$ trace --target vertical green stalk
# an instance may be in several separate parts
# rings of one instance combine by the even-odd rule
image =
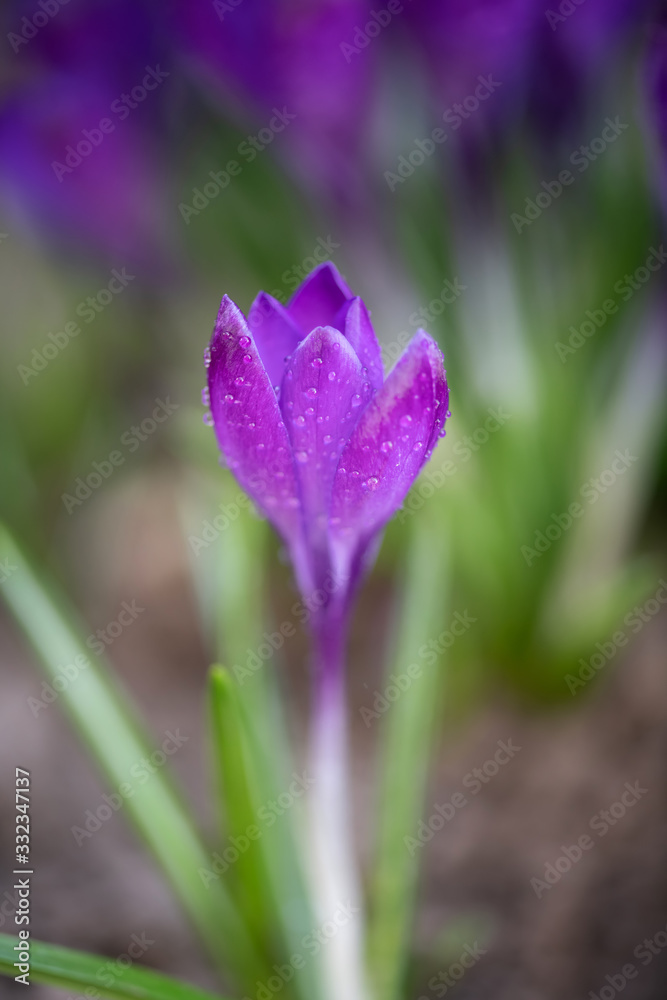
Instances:
[[[375,1000],[396,1000],[403,995],[404,981],[411,940],[418,873],[418,859],[407,850],[405,838],[414,834],[421,817],[437,712],[441,700],[444,672],[442,662],[423,667],[421,673],[391,706],[381,721],[378,823],[375,860],[370,889],[371,914],[368,943],[368,956]],[[440,633],[449,598],[447,548],[441,531],[434,531],[425,512],[421,512],[411,522],[409,556],[391,673],[403,674],[410,663],[419,663],[418,649]]]
[[[296,973],[288,989],[302,1000],[320,1000],[322,988],[319,959],[304,950],[303,940],[316,928],[303,865],[303,844],[306,832],[299,827],[301,799],[297,801],[274,821],[264,822],[262,816],[271,803],[285,796],[294,781],[294,765],[290,751],[277,676],[281,660],[290,655],[290,637],[278,655],[266,659],[248,656],[264,643],[263,637],[267,555],[268,526],[244,511],[222,535],[218,553],[220,607],[218,620],[220,657],[230,667],[223,679],[217,670],[212,679],[218,711],[218,753],[225,753],[224,743],[234,731],[239,748],[224,769],[229,775],[230,766],[244,769],[243,776],[238,775],[236,804],[252,808],[254,824],[260,826],[261,836],[257,845],[263,871],[267,879],[260,920],[271,919],[277,942],[284,948],[286,958],[301,953],[306,965]],[[235,795],[229,782],[220,792],[229,810],[229,793]]]

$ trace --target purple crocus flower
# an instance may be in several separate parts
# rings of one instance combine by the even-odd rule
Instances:
[[[324,919],[343,897],[357,904],[360,898],[347,819],[346,721],[344,687],[344,646],[352,597],[384,524],[395,512],[444,431],[449,395],[441,351],[425,331],[418,331],[389,375],[384,379],[380,349],[367,309],[329,262],[312,271],[285,307],[264,292],[259,295],[246,318],[227,296],[223,298],[206,358],[211,413],[220,446],[239,482],[280,532],[290,551],[299,585],[310,608],[317,608],[311,619],[317,687],[311,768],[316,782],[312,796],[312,845],[317,909]],[[337,995],[359,1000],[366,996],[360,931],[355,921],[347,924],[327,951],[327,976],[339,985]]]
[[[223,299],[207,355],[210,405],[220,447],[237,479],[281,534],[289,548],[301,591],[307,596],[318,590],[330,594],[323,616],[340,626],[374,539],[398,507],[444,431],[447,414],[448,390],[441,351],[425,332],[418,331],[386,380],[383,376],[380,348],[364,302],[352,293],[333,265],[325,263],[312,272],[285,307],[264,292],[255,300],[247,320],[228,296]]]

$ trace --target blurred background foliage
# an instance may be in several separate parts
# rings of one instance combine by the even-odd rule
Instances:
[[[324,251],[367,299],[389,361],[419,324],[437,336],[445,352],[452,391],[452,428],[433,465],[454,465],[427,499],[419,483],[403,517],[391,528],[380,566],[390,579],[401,573],[411,509],[424,498],[434,530],[450,538],[452,585],[459,604],[479,611],[479,628],[447,657],[463,698],[501,682],[528,698],[570,698],[565,679],[656,585],[665,540],[659,517],[665,496],[664,308],[662,271],[624,301],[613,287],[660,245],[662,230],[664,31],[656,4],[591,1],[544,9],[530,0],[474,4],[409,2],[378,13],[361,1],[128,4],[107,2],[34,8],[28,3],[5,4],[0,146],[4,320],[0,443],[3,473],[2,515],[40,560],[55,567],[68,589],[72,562],[85,558],[78,545],[79,503],[68,512],[63,499],[167,394],[179,411],[123,459],[116,481],[165,464],[178,470],[187,494],[207,479],[213,497],[221,484],[212,433],[200,420],[201,356],[221,294],[228,291],[246,310],[259,287],[285,299]],[[638,457],[630,472],[528,566],[522,554],[611,462],[618,447]],[[105,288],[115,267],[134,277],[86,324],[79,304]],[[558,349],[610,297],[619,308],[570,354]],[[602,133],[608,118],[628,126],[580,169],[570,157]],[[463,442],[500,406],[510,417],[472,451]],[[156,65],[164,72],[160,83],[124,105],[121,99]],[[67,161],[65,157],[106,116],[114,130]],[[56,351],[48,338],[77,318],[82,332]],[[568,167],[575,180],[553,199],[547,188]],[[480,78],[496,80],[494,93],[480,101],[473,97]],[[281,132],[268,128],[276,109],[295,115]],[[444,303],[439,293],[456,279],[466,290]],[[220,174],[233,159],[241,165],[237,177]],[[427,144],[438,126],[447,140]],[[100,501],[105,483],[85,503]],[[260,134],[251,154],[246,137]]]
[[[51,578],[85,611],[133,574],[157,593],[176,562],[188,564],[188,594],[200,632],[194,637],[169,608],[153,628],[153,645],[123,667],[115,647],[109,673],[71,690],[71,710],[106,772],[118,776],[134,752],[131,738],[117,761],[109,732],[123,732],[123,712],[98,694],[116,672],[144,705],[163,710],[162,661],[184,635],[189,645],[165,686],[200,728],[204,663],[242,664],[265,630],[293,617],[294,591],[279,541],[243,505],[202,415],[203,353],[223,292],[246,310],[262,287],[283,301],[321,259],[331,259],[370,307],[388,367],[420,325],[443,347],[451,390],[449,432],[389,527],[351,641],[351,705],[365,704],[411,661],[427,664],[421,645],[444,635],[456,611],[475,619],[465,636],[437,649],[437,665],[364,739],[376,742],[366,865],[370,912],[369,959],[380,998],[398,997],[409,974],[424,982],[488,916],[479,898],[515,905],[503,856],[489,876],[486,897],[468,872],[467,914],[454,903],[458,857],[450,869],[444,916],[411,946],[418,863],[402,846],[418,823],[434,737],[463,728],[473,708],[511,704],[550,733],[544,707],[561,706],[557,763],[580,798],[573,819],[593,798],[568,778],[569,720],[610,672],[598,668],[614,658],[619,630],[632,641],[638,613],[664,580],[667,483],[665,270],[643,271],[647,258],[662,261],[667,167],[667,31],[664,4],[641,0],[449,0],[193,0],[10,1],[0,11],[5,44],[0,75],[0,243],[3,331],[0,347],[0,516],[36,567],[25,588],[17,575],[5,592],[50,670],[71,636],[51,622],[39,580]],[[299,745],[308,693],[302,638],[238,690],[221,670],[210,677],[211,729],[222,746],[207,759],[227,815],[215,827],[210,786],[187,787],[210,829],[241,829],[257,802],[283,785],[290,768],[284,729]],[[309,921],[291,839],[267,839],[248,868],[272,884],[266,900],[230,879],[230,892],[272,960]],[[189,813],[165,782],[131,817],[155,848],[164,815],[190,833],[162,843],[162,866],[203,932],[230,909],[226,897],[212,901],[184,876],[178,852],[202,850]],[[535,809],[560,829],[534,788],[549,783],[526,762],[522,786]],[[512,832],[511,842],[529,862],[538,836],[518,804],[531,850]],[[595,716],[601,741],[626,723]],[[287,720],[277,717],[275,687],[289,689]],[[180,513],[181,534],[164,515],[165,498]],[[151,421],[160,400],[174,409],[164,422]],[[245,771],[229,771],[230,754],[243,753]],[[254,721],[248,742],[235,711]],[[548,952],[527,933],[527,954]],[[1,533],[0,561],[15,550]],[[616,473],[617,452],[631,457]],[[290,888],[296,905],[280,906]]]

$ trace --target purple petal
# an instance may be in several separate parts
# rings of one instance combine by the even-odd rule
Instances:
[[[326,262],[314,269],[301,285],[287,306],[287,312],[306,335],[319,326],[333,326],[335,318],[343,305],[354,296],[333,264]]]
[[[314,329],[298,348],[285,373],[280,404],[295,460],[296,475],[302,503],[306,535],[312,544],[324,545],[334,479],[340,456],[372,394],[372,388],[353,349],[340,332],[328,327]]]
[[[422,331],[418,331],[380,390],[366,409],[341,457],[335,480],[330,523],[336,571],[347,576],[371,539],[401,504],[441,432],[446,415],[447,397],[442,355],[434,341]]]
[[[283,305],[266,292],[260,292],[250,309],[248,317],[248,325],[254,337],[258,350],[272,386],[279,386],[282,382],[286,358],[292,355],[303,338],[303,334]]]
[[[341,307],[333,324],[334,328],[341,330],[355,351],[363,367],[368,368],[368,376],[373,388],[377,390],[383,385],[384,375],[381,353],[381,349],[372,325],[369,312],[360,297],[356,297]]]
[[[243,314],[226,295],[220,307],[209,349],[208,383],[212,416],[219,445],[240,485],[274,524],[292,547],[298,548],[301,529],[301,514],[294,465],[288,437],[275,394]]]

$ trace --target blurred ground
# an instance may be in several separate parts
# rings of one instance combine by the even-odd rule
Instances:
[[[409,998],[447,996],[487,1000],[570,1000],[592,996],[611,998],[609,982],[631,961],[639,974],[621,990],[628,1000],[657,1000],[665,995],[666,950],[644,964],[632,952],[667,927],[667,686],[662,652],[667,634],[667,615],[645,626],[634,644],[604,670],[602,680],[580,695],[575,709],[528,715],[505,703],[486,707],[460,733],[444,734],[425,809],[427,818],[459,791],[468,801],[424,847],[417,940],[422,959]],[[35,878],[33,902],[34,936],[119,958],[136,938],[145,941],[141,961],[201,985],[215,986],[204,958],[157,871],[118,812],[78,847],[70,830],[101,803],[104,789],[55,703],[33,716],[27,698],[40,696],[41,678],[3,611],[0,632],[8,651],[0,727],[4,765],[0,779],[3,817],[8,817],[14,765],[32,770]],[[135,600],[144,610],[109,650],[118,674],[133,693],[158,745],[169,730],[187,738],[170,763],[205,828],[212,829],[205,784],[203,689],[207,662],[177,510],[177,484],[166,474],[122,489],[88,512],[89,526],[78,536],[89,547],[81,564],[105,566],[105,576],[79,580],[78,602],[92,629],[113,619],[122,600]],[[353,638],[351,700],[354,709],[365,703],[377,680],[381,650],[391,615],[390,595],[376,575],[364,593],[363,624]],[[362,840],[373,815],[372,776],[374,729],[367,730],[354,710],[357,820]],[[539,899],[530,883],[588,831],[595,845]],[[604,835],[590,830],[591,819],[618,800],[627,782],[647,790]],[[468,774],[493,758],[499,740],[521,748],[475,795]],[[459,975],[457,961],[467,946],[486,950],[454,988],[434,975]],[[295,647],[291,673],[294,705],[305,703],[301,648]],[[445,926],[459,927],[464,917],[474,929],[436,954],[437,940]],[[8,858],[12,833],[6,818],[0,827],[0,854]],[[32,984],[32,1000],[63,995]],[[18,995],[19,986],[2,979],[0,996]]]

